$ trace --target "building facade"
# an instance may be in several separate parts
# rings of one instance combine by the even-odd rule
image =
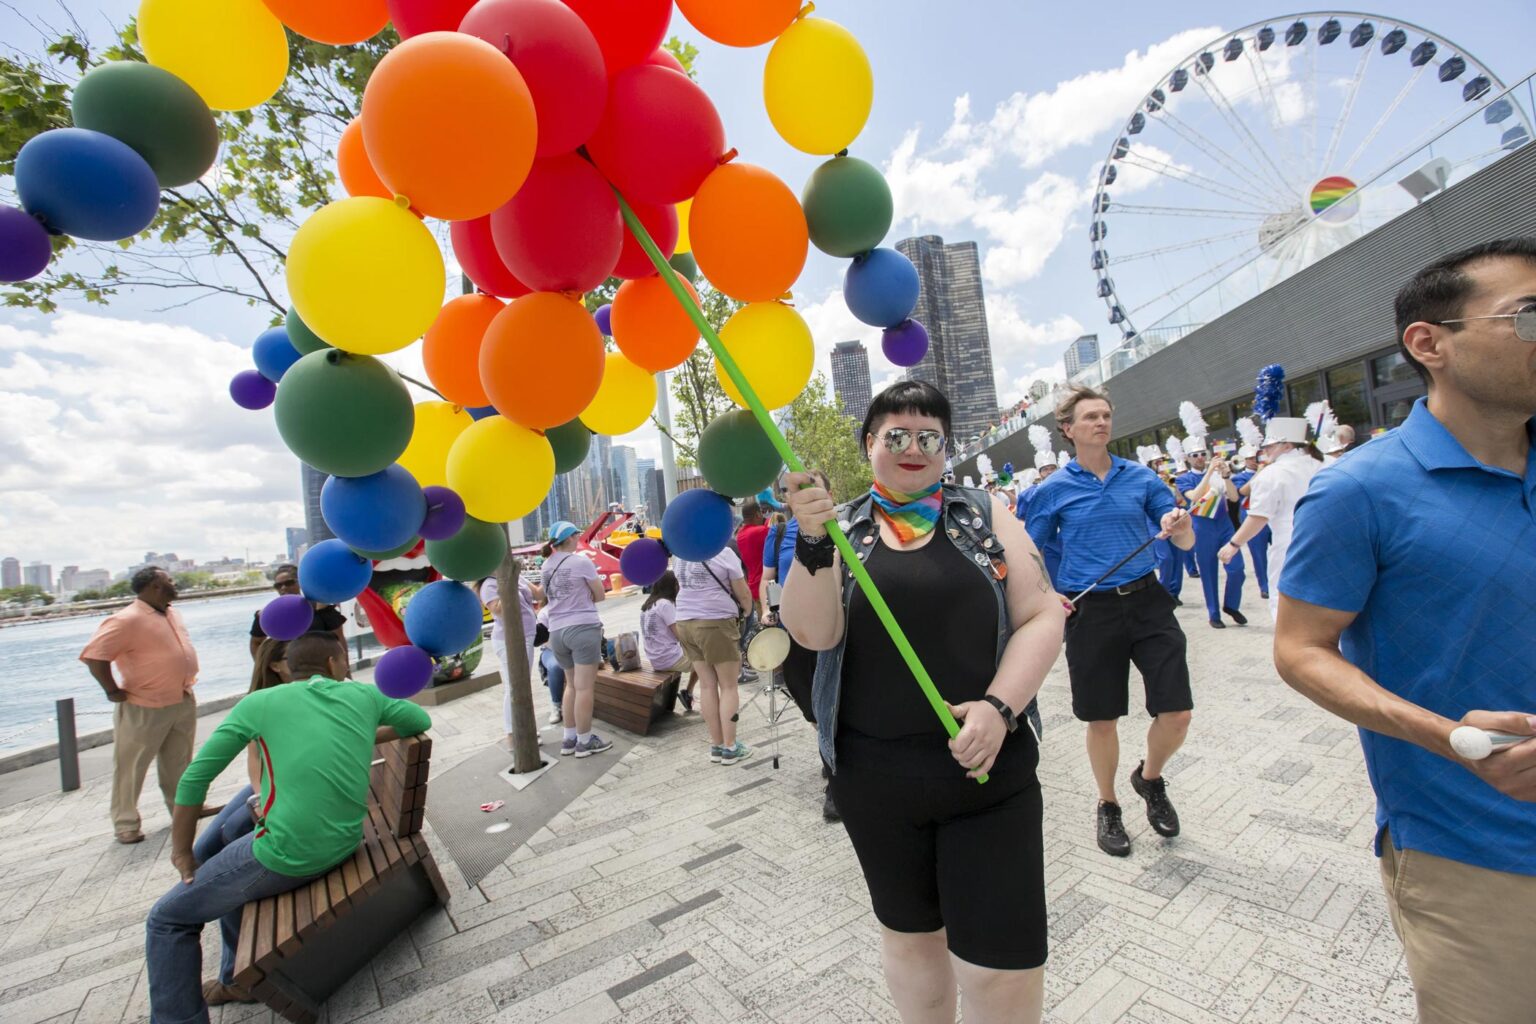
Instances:
[[[844,415],[862,423],[867,412],[872,396],[868,353],[864,345],[856,340],[836,343],[831,356],[832,384]]]
[[[1100,350],[1097,334],[1086,334],[1080,336],[1068,346],[1063,358],[1068,379],[1076,377],[1083,368],[1097,363],[1100,358]]]
[[[912,316],[926,327],[931,344],[923,360],[909,371],[906,378],[927,381],[943,391],[952,404],[954,441],[963,441],[984,432],[998,417],[998,406],[977,243],[971,242],[945,244],[941,237],[929,235],[898,240],[895,248],[910,259],[919,273],[920,289],[918,302]]]
[[[627,511],[644,502],[641,487],[636,450],[628,445],[613,446],[611,455],[613,476],[616,486],[611,500],[620,502]]]
[[[301,463],[301,477],[307,541],[309,547],[335,536],[326,524],[322,514],[320,501],[321,491],[328,476],[307,464]]]
[[[289,562],[296,563],[310,545],[308,539],[308,532],[306,527],[288,527],[285,532],[286,540],[286,557]]]
[[[21,563],[16,557],[5,557],[0,563],[0,587],[7,589],[18,587],[22,582]]]
[[[105,569],[80,570],[78,566],[71,565],[64,568],[60,574],[56,593],[63,595],[71,595],[83,590],[103,590],[111,584],[111,573]]]
[[[45,563],[33,562],[23,568],[23,585],[30,585],[38,587],[44,592],[53,593],[55,589],[51,566]]]

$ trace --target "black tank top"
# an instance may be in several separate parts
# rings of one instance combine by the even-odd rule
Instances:
[[[997,637],[996,597],[990,580],[941,532],[921,548],[897,552],[878,539],[865,565],[942,696],[951,704],[982,699],[995,676]],[[960,770],[947,746],[948,735],[861,589],[855,588],[848,610],[839,715],[838,758],[906,777],[946,776]],[[1006,739],[993,770],[1005,769],[1024,749],[1017,732]]]

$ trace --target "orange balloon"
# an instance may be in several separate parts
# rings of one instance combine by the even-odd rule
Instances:
[[[390,18],[385,0],[271,0],[264,0],[267,7],[285,26],[299,35],[318,42],[339,46],[355,44],[371,38],[384,28]]]
[[[611,321],[614,340],[621,352],[633,363],[652,373],[673,369],[686,360],[698,342],[699,332],[683,307],[660,277],[654,276],[627,281],[618,289],[613,303]],[[685,279],[682,283],[697,303],[697,293]]]
[[[604,343],[595,322],[580,302],[556,292],[537,292],[514,300],[496,315],[486,332],[479,354],[479,375],[491,404],[505,417],[533,430],[546,430],[569,422],[586,408],[599,388],[604,368]]]
[[[351,121],[342,134],[337,149],[338,171],[343,187],[350,197],[373,196],[393,200],[393,194],[384,184],[368,159],[362,135],[361,118]]]
[[[495,46],[465,33],[434,32],[412,37],[395,46],[378,64],[368,82],[362,101],[363,134],[368,157],[383,183],[425,215],[450,220],[472,220],[492,212],[516,194],[531,168],[537,141],[536,115],[531,95],[521,73]]]
[[[692,253],[702,274],[721,292],[746,303],[778,299],[795,284],[808,255],[808,227],[797,197],[779,178],[763,168],[733,161],[715,168],[700,186],[689,210],[689,231]]]
[[[714,41],[737,47],[754,47],[775,39],[793,22],[801,6],[801,0],[677,0],[677,5],[687,20],[702,34]]]
[[[492,404],[480,380],[479,356],[488,327],[505,306],[500,300],[484,293],[458,296],[446,303],[425,335],[422,354],[426,372],[433,385],[448,402],[468,408],[478,408]]]

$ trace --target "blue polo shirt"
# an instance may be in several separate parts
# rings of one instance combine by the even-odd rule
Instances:
[[[1421,397],[1403,425],[1318,474],[1295,511],[1294,533],[1278,587],[1286,597],[1357,615],[1341,637],[1342,654],[1386,690],[1455,721],[1471,710],[1536,712],[1536,420],[1531,421],[1532,449],[1524,477],[1478,463],[1432,414]],[[1393,844],[1493,870],[1536,876],[1536,804],[1504,796],[1458,764],[1408,742],[1360,730],[1366,764],[1377,799],[1378,855],[1382,827],[1389,828]]]
[[[1103,481],[1074,460],[1039,486],[1027,507],[1027,529],[1038,548],[1059,542],[1063,555],[1056,582],[1061,592],[1071,594],[1085,590],[1107,571],[1148,539],[1148,519],[1157,522],[1175,507],[1171,492],[1149,468],[1111,455],[1111,469]],[[1096,588],[1103,590],[1126,584],[1153,572],[1157,562],[1150,546]]]

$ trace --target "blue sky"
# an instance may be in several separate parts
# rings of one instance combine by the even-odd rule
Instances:
[[[1063,4],[831,0],[815,13],[843,23],[862,41],[874,68],[875,100],[870,122],[851,152],[887,170],[901,217],[888,242],[915,232],[981,244],[1000,400],[1010,400],[1036,375],[1052,376],[1063,348],[1082,329],[1112,338],[1089,266],[1089,178],[1141,96],[1176,61],[1222,31],[1270,18],[1283,29],[1285,9],[1249,2]],[[264,557],[279,549],[283,527],[300,522],[296,468],[265,415],[234,411],[222,387],[264,325],[264,314],[236,303],[214,302],[158,313],[159,295],[123,295],[109,308],[76,309],[48,318],[0,309],[0,482],[8,494],[0,519],[8,555],[116,569],[153,547],[201,558],[244,552]],[[740,51],[705,42],[676,14],[673,31],[700,44],[700,80],[715,100],[741,159],[773,169],[797,192],[819,160],[792,150],[774,134],[761,104],[761,71],[767,48]],[[1452,15],[1444,5],[1419,1],[1384,5],[1373,13],[1414,22],[1448,37],[1509,82],[1532,71],[1528,45],[1536,19],[1528,0],[1483,0]],[[845,263],[814,251],[794,294],[816,334],[821,368],[833,343],[860,336],[878,353],[878,332],[859,326],[842,307],[839,285]],[[73,4],[72,8],[93,37],[132,14],[134,3]],[[0,39],[26,48],[31,37],[13,10],[0,9]],[[654,456],[655,433],[647,430],[620,441]],[[43,0],[21,0],[28,13],[56,18],[56,8]],[[877,355],[872,360],[876,387],[895,371]],[[395,361],[404,369],[420,363],[409,351]]]

